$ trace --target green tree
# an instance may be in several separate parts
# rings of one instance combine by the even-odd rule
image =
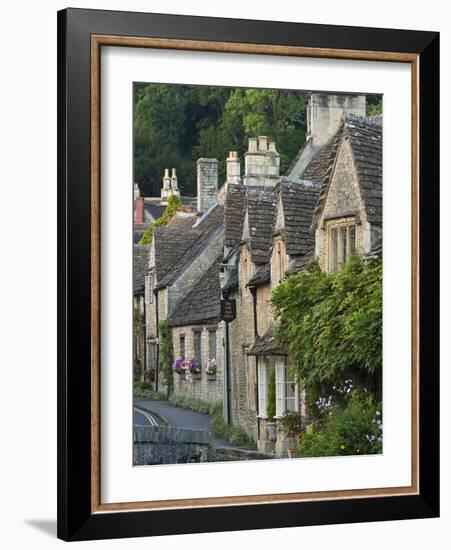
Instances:
[[[252,136],[265,135],[274,140],[281,158],[281,174],[287,169],[305,139],[305,106],[309,95],[301,92],[285,90],[246,89],[219,87],[136,83],[133,90],[134,110],[134,177],[144,195],[155,196],[159,194],[164,168],[176,168],[182,193],[194,195],[196,188],[196,172],[195,161],[200,157],[211,157],[219,159],[220,183],[225,180],[225,160],[229,150],[237,150],[242,158],[247,149],[247,139]]]
[[[370,117],[373,116],[381,115],[383,110],[382,95],[367,95],[366,98],[366,116]]]

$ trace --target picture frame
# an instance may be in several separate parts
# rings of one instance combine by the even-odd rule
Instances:
[[[439,248],[439,33],[431,32],[337,26],[77,9],[66,9],[58,13],[58,458],[58,537],[64,540],[82,540],[312,525],[436,517],[439,513],[439,289],[438,280]],[[317,58],[396,62],[410,64],[412,71],[412,378],[412,482],[410,487],[323,492],[319,493],[257,495],[155,502],[102,504],[100,497],[100,199],[100,51],[105,46]]]

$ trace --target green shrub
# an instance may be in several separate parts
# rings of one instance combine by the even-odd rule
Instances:
[[[212,424],[211,424],[213,432],[217,437],[227,440],[229,439],[229,427],[225,421],[223,417],[222,410],[220,413],[216,413],[213,417]]]
[[[178,395],[171,395],[168,402],[174,406],[190,410],[204,414],[213,415],[215,410],[217,410],[218,406],[222,407],[221,403],[210,403],[202,400],[191,398],[186,396]]]
[[[298,448],[298,456],[305,457],[313,457],[351,455],[378,454],[382,452],[382,422],[381,403],[377,404],[371,394],[360,390],[353,390],[346,396],[345,403],[332,405],[324,420],[301,436]]]
[[[237,425],[232,425],[229,429],[229,433],[228,438],[229,442],[233,445],[240,446],[255,446],[255,442],[253,440],[241,426]]]
[[[160,391],[157,392],[152,389],[152,383],[147,380],[143,381],[142,380],[134,382],[134,395],[138,397],[143,397],[154,400],[166,400],[166,394]]]

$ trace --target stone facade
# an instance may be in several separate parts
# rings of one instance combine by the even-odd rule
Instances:
[[[179,395],[212,403],[222,402],[223,398],[223,351],[222,342],[223,338],[222,323],[211,325],[202,326],[196,325],[175,327],[172,329],[174,358],[189,359],[196,357],[194,337],[196,333],[200,335],[200,342],[202,370],[200,375],[194,376],[190,374],[174,374],[174,395]],[[212,376],[205,373],[205,363],[214,357],[216,360],[216,374]],[[214,345],[214,352],[210,349]]]
[[[211,357],[211,330],[215,330],[216,377],[213,381],[203,371],[200,376],[174,374],[174,393],[212,403],[222,401],[232,423],[243,427],[258,443],[259,451],[286,454],[288,442],[277,421],[286,411],[298,412],[304,419],[308,417],[304,396],[295,380],[287,353],[277,344],[270,300],[272,291],[287,277],[306,267],[315,258],[323,271],[336,270],[354,254],[369,255],[382,246],[382,140],[381,123],[357,116],[365,112],[365,96],[313,93],[310,100],[308,114],[308,138],[285,176],[279,174],[280,159],[275,144],[263,136],[249,139],[243,177],[237,152],[231,152],[226,160],[227,178],[218,196],[218,163],[216,159],[199,159],[197,163],[198,194],[197,198],[198,222],[172,234],[155,233],[160,242],[153,241],[150,251],[149,271],[151,275],[152,299],[146,304],[146,324],[149,364],[155,365],[158,352],[157,320],[168,319],[172,332],[174,358],[199,358],[204,366]],[[220,297],[236,300],[236,318],[227,325],[220,320],[219,303]],[[274,372],[276,389],[276,418],[267,418],[269,380]]]

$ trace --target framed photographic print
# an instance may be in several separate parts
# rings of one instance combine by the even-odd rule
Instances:
[[[58,141],[59,206],[58,537],[75,540],[431,517],[439,515],[438,370],[438,237],[439,33],[197,17],[70,9],[58,13],[59,128]]]

